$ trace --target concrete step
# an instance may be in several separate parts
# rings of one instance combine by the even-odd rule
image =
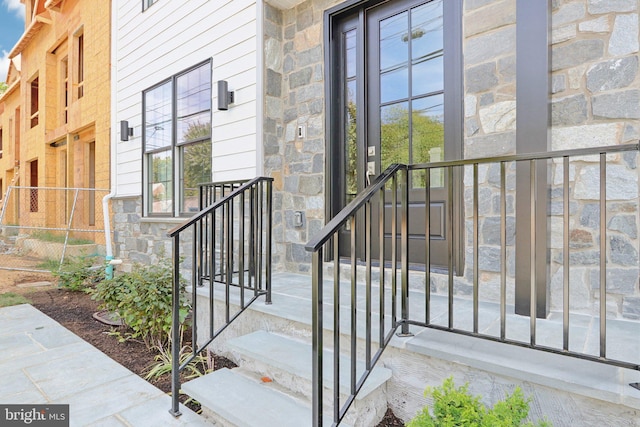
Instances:
[[[204,416],[209,415],[218,425],[244,427],[292,427],[311,426],[312,412],[310,407],[302,401],[280,391],[266,383],[260,382],[241,374],[238,369],[231,370],[224,368],[186,383],[182,387],[183,391],[201,403]],[[323,424],[331,426],[331,422],[327,419]]]
[[[307,343],[284,336],[264,331],[255,332],[228,340],[226,344],[236,362],[244,368],[273,379],[277,384],[294,393],[310,398],[312,390],[312,372],[311,345]],[[358,394],[345,420],[356,425],[376,425],[382,418],[387,408],[386,391],[385,383],[393,376],[390,370],[382,366],[375,366]],[[324,407],[331,408],[334,388],[333,359],[333,352],[325,350],[323,361]],[[340,356],[340,382],[341,404],[343,404],[350,392],[350,359],[344,355]],[[359,360],[356,365],[357,381],[365,369],[365,363]]]

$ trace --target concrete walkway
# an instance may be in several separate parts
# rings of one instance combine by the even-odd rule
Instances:
[[[113,360],[29,304],[0,308],[0,404],[70,404],[70,426],[210,426],[202,418],[186,407],[181,408],[182,416],[176,419],[169,413],[170,397],[152,385]]]

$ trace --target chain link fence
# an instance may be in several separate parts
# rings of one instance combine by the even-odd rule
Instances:
[[[57,188],[12,186],[8,188],[5,198],[0,202],[0,269],[35,271],[51,271],[59,268],[64,262],[77,257],[96,257],[95,263],[103,263],[106,251],[104,217],[110,212],[103,212],[102,200],[110,191],[90,188]]]

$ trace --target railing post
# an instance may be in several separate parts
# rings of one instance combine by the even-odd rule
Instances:
[[[268,180],[266,183],[267,192],[266,201],[267,205],[266,210],[267,208],[266,246],[265,250],[266,262],[266,275],[265,279],[266,283],[266,304],[272,304],[272,289],[271,285],[272,269],[272,247],[271,249],[272,241],[272,199],[273,195],[272,190],[272,181]]]
[[[171,386],[172,396],[172,406],[169,412],[175,417],[182,415],[179,409],[179,392],[180,388],[179,355],[180,342],[179,329],[180,288],[179,284],[180,280],[179,267],[179,238],[180,234],[176,234],[172,240],[172,261],[173,267],[172,290],[172,340],[171,345],[172,359],[171,363],[172,367],[171,376],[172,382]]]
[[[321,248],[312,253],[312,355],[312,426],[319,427],[323,425],[322,409],[323,403],[323,323],[322,288],[323,275],[322,271],[323,249]]]

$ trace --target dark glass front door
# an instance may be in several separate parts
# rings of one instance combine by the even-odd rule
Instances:
[[[447,96],[447,87],[453,80],[445,78],[447,63],[444,35],[447,9],[443,0],[422,1],[400,0],[362,9],[338,22],[331,58],[339,64],[333,85],[341,102],[340,111],[333,116],[340,136],[338,146],[333,148],[340,167],[334,169],[340,177],[334,189],[342,193],[332,198],[338,211],[366,186],[375,177],[393,163],[418,164],[456,158],[459,151],[451,148],[460,142],[445,124],[456,101]],[[448,196],[446,174],[441,170],[434,170],[430,175],[431,191],[431,264],[444,267],[448,265],[447,211],[451,206]],[[425,264],[425,175],[422,170],[410,174],[409,243],[410,263]],[[343,253],[347,255],[350,248],[347,239],[343,239]],[[364,249],[363,244],[356,254],[362,258]],[[373,247],[379,248],[375,232]],[[386,239],[390,239],[390,223],[386,235]],[[374,259],[378,256],[374,248],[372,255]],[[390,221],[391,215],[385,214],[386,221]],[[391,244],[385,244],[386,250],[390,250]],[[389,204],[391,196],[384,198]]]

